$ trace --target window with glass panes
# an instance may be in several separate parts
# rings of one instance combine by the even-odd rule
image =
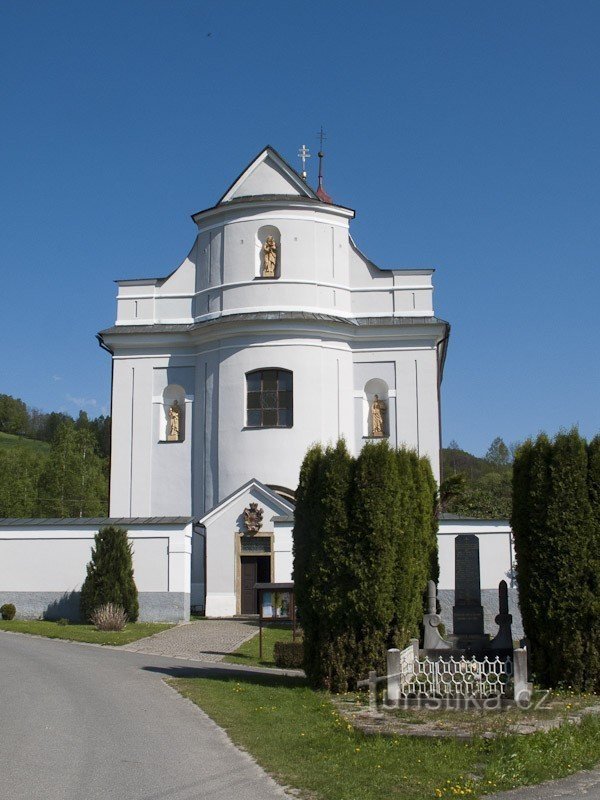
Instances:
[[[247,427],[291,427],[293,423],[293,376],[290,371],[271,369],[251,372],[246,374],[247,388]]]

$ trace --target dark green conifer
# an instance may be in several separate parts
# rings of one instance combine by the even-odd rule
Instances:
[[[112,526],[103,527],[95,536],[91,560],[87,567],[87,575],[81,589],[80,606],[82,618],[89,622],[92,613],[100,606],[109,603],[117,604],[124,609],[130,622],[136,621],[139,613],[138,594],[134,579],[132,560],[132,547],[128,539],[126,530]]]
[[[594,516],[596,445],[588,447],[577,429],[557,435],[552,443],[542,433],[535,442],[526,442],[517,452],[514,465],[512,522],[517,558],[517,576],[524,627],[531,646],[531,657],[536,679],[545,686],[567,685],[579,690],[592,690],[598,686],[598,559],[598,541]]]
[[[311,685],[337,692],[350,690],[372,670],[384,670],[387,646],[402,646],[417,632],[422,613],[422,596],[428,577],[437,577],[437,549],[435,511],[436,487],[429,465],[409,450],[395,451],[384,441],[366,444],[357,459],[352,459],[342,441],[324,451],[319,447],[311,448],[304,459],[296,499],[294,538],[294,577],[298,609],[304,631],[305,669]]]
[[[588,446],[588,490],[593,520],[593,536],[590,548],[588,576],[588,587],[592,602],[589,612],[588,624],[589,628],[589,650],[587,654],[587,665],[586,684],[592,687],[593,691],[600,692],[600,434],[591,440]]]

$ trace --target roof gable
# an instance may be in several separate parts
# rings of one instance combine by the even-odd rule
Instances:
[[[294,506],[264,484],[256,479],[251,479],[238,489],[219,503],[200,519],[199,523],[205,527],[216,520],[232,506],[239,507],[241,501],[248,497],[252,497],[260,503],[266,505],[273,516],[286,516],[293,514]]]
[[[315,193],[292,167],[271,147],[267,146],[248,166],[234,182],[220,199],[217,204],[225,203],[238,198],[266,195],[277,195],[305,197],[313,199],[319,199]]]

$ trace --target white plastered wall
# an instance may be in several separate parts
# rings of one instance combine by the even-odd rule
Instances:
[[[439,525],[438,542],[440,573],[438,588],[444,590],[455,590],[455,539],[458,534],[476,534],[479,541],[480,565],[480,589],[497,589],[500,581],[504,580],[510,585],[510,573],[515,563],[511,529],[507,520],[470,520],[458,519],[456,520],[441,520]]]
[[[79,590],[86,574],[86,567],[90,559],[94,536],[98,529],[98,524],[86,526],[83,519],[80,524],[64,526],[34,525],[22,525],[0,526],[0,590],[5,591],[34,592],[69,592]],[[190,594],[191,523],[175,525],[126,525],[133,550],[134,579],[139,592],[173,592]]]

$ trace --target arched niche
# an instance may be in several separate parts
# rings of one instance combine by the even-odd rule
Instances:
[[[264,225],[258,229],[255,242],[255,278],[275,279],[281,276],[281,236],[278,228],[271,225]],[[275,270],[273,275],[265,273],[264,260],[265,246],[270,236],[275,244]]]
[[[164,389],[163,393],[160,417],[160,428],[159,437],[160,441],[169,442],[182,442],[185,437],[186,412],[185,391],[180,385],[174,384],[170,384]],[[174,419],[173,415],[177,415],[177,435],[173,430],[173,423]]]
[[[387,384],[384,380],[377,378],[372,378],[365,384],[363,392],[363,436],[366,438],[388,438],[390,434],[389,414],[390,410],[389,397],[389,388]],[[383,427],[383,431],[382,435],[374,435],[373,430],[373,405],[377,395],[379,403],[383,404],[383,408],[380,408],[380,413],[382,417]]]

